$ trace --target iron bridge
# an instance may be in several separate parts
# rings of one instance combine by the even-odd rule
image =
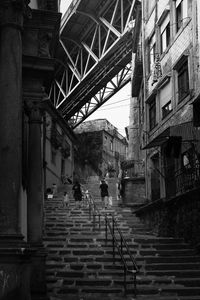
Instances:
[[[132,72],[131,63],[132,53],[136,52],[141,15],[141,2],[137,0],[74,0],[63,17],[61,23],[59,44],[56,55],[56,70],[50,93],[50,97],[54,104],[66,121],[74,128],[77,126],[97,109],[107,101],[117,92],[130,81]]]

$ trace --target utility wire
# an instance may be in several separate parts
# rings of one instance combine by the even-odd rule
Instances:
[[[126,105],[122,105],[109,108],[104,108],[106,109],[101,108],[103,109],[98,109],[98,111],[109,110],[116,109],[117,108],[126,107],[130,105],[128,104]]]
[[[129,100],[131,99],[129,98],[124,98],[124,99],[111,103],[103,105],[104,107],[109,106],[122,102]]]

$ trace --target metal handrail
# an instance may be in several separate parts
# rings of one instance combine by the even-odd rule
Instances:
[[[118,226],[115,218],[113,216],[113,221],[115,225],[115,227],[117,230],[120,236],[122,244],[121,242],[122,245],[123,243],[126,248],[127,252],[128,253],[133,264],[136,270],[138,271],[138,268],[136,262],[131,253],[128,245],[127,242],[124,237],[121,231]]]
[[[174,196],[179,193],[183,193],[187,191],[187,190],[191,190],[200,186],[200,163],[198,162],[192,162],[190,165],[190,163],[186,165],[186,166],[179,169],[174,172],[174,176],[172,176],[168,178],[166,178],[166,183],[170,189],[170,185],[174,186],[174,191],[171,187],[172,195],[173,196]]]
[[[126,295],[127,287],[127,273],[131,273],[134,277],[134,295],[136,296],[137,287],[136,276],[139,270],[135,260],[132,255],[126,240],[125,239],[122,233],[117,224],[117,222],[113,214],[109,214],[105,213],[104,215],[100,212],[90,192],[88,192],[88,197],[86,197],[89,209],[89,216],[90,220],[92,215],[93,217],[93,230],[95,230],[96,226],[96,215],[98,218],[98,222],[99,226],[98,227],[100,230],[101,226],[101,217],[105,217],[105,230],[106,242],[107,244],[108,236],[108,232],[107,228],[109,228],[112,236],[113,258],[113,264],[115,261],[115,248],[117,248],[119,254],[122,262],[124,266],[124,292]],[[127,264],[125,256],[124,247],[126,250],[126,254],[128,254],[133,266],[131,270]],[[116,229],[120,236],[120,245],[119,245],[116,234]],[[110,221],[108,216],[112,217],[112,226]]]
[[[101,227],[101,216],[102,216],[92,196],[90,192],[85,193],[85,199],[88,205],[89,211],[89,217],[90,221],[92,216],[93,220],[93,230],[95,230],[96,226],[96,215],[98,218],[99,230]]]
[[[109,227],[110,231],[112,237],[113,255],[113,261],[115,261],[115,246],[117,249],[119,254],[124,265],[124,292],[126,295],[127,285],[126,279],[127,273],[131,273],[134,277],[134,291],[135,297],[137,292],[137,287],[136,276],[139,270],[135,260],[132,255],[130,251],[129,247],[121,231],[118,227],[116,220],[112,214],[108,215],[111,216],[112,220],[112,226],[107,214],[105,214],[105,218],[106,228],[105,227],[106,243],[107,243],[108,234],[107,229]],[[133,265],[133,269],[129,269],[125,258],[124,247],[126,248],[126,254],[128,254],[131,261]],[[115,229],[117,230],[120,236],[120,246],[115,233]]]

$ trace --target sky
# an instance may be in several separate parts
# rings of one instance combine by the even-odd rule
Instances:
[[[72,1],[73,0],[61,0],[60,9],[61,12],[64,13]]]
[[[123,136],[125,136],[125,127],[129,125],[129,115],[130,105],[129,107],[130,101],[130,83],[129,83],[117,93],[109,100],[103,105],[99,108],[90,116],[85,120],[91,120],[103,118],[107,119],[110,123],[114,125]]]
[[[117,93],[103,105],[95,111],[92,115],[88,117],[85,121],[97,119],[101,119],[105,118],[106,119],[117,128],[120,133],[124,136],[125,136],[125,127],[129,125],[129,114],[130,106],[129,108],[130,98],[130,94],[131,90],[130,83],[128,83]],[[65,12],[72,1],[70,0],[61,0],[60,12],[64,13],[66,13]]]

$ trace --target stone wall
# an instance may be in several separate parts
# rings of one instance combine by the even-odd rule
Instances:
[[[145,198],[145,181],[144,177],[138,177],[134,178],[127,178],[123,179],[122,184],[124,187],[123,200],[123,204],[127,205],[136,206],[140,206],[144,204]]]
[[[151,203],[136,211],[136,215],[140,217],[146,224],[152,230],[159,236],[176,237],[184,238],[184,240],[190,243],[195,246],[200,246],[200,225],[199,221],[200,217],[200,207],[199,196],[200,188],[198,188],[186,193],[183,195],[173,198],[169,200],[160,199]]]

